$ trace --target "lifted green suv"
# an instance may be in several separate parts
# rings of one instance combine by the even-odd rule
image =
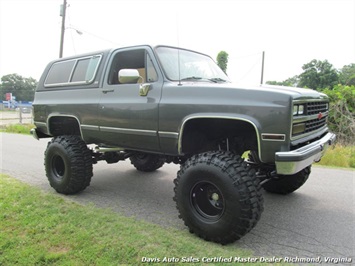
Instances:
[[[144,45],[102,51],[51,61],[45,69],[37,87],[33,105],[35,129],[31,130],[35,138],[52,138],[45,153],[45,170],[50,184],[58,193],[69,194],[77,193],[89,186],[93,173],[93,164],[100,160],[115,163],[129,158],[134,166],[140,171],[150,172],[162,167],[164,163],[182,164],[174,183],[174,200],[181,217],[192,232],[205,239],[225,244],[239,239],[253,228],[260,218],[263,208],[263,199],[261,188],[273,193],[286,194],[293,192],[305,183],[311,172],[311,164],[320,160],[326,148],[335,141],[336,136],[328,131],[327,122],[329,104],[326,95],[307,89],[268,86],[244,87],[233,84],[209,56],[189,50],[173,47]],[[241,156],[247,151],[249,155],[245,161]]]

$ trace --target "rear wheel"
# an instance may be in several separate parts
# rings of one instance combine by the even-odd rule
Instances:
[[[174,181],[175,185],[175,195],[174,200],[181,217],[189,228],[191,233],[194,233],[203,239],[219,243],[226,244],[239,239],[253,228],[259,219],[263,210],[263,199],[260,190],[260,184],[256,180],[255,171],[247,166],[240,157],[229,152],[217,151],[219,152],[208,152],[193,156],[182,165],[177,177]]]
[[[78,136],[61,136],[53,138],[48,144],[45,154],[45,166],[46,174],[50,184],[58,193],[67,194],[74,194],[83,190],[89,185],[93,174],[92,159],[91,153],[82,139]]]
[[[159,155],[142,153],[136,153],[130,157],[131,164],[133,164],[136,169],[140,171],[147,172],[151,172],[156,170],[162,167],[166,161],[165,158]]]
[[[289,194],[295,191],[301,187],[307,180],[311,172],[311,166],[309,166],[294,175],[281,175],[274,179],[270,179],[261,186],[268,192],[278,194],[282,194],[284,195]]]

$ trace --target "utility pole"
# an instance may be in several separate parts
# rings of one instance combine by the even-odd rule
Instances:
[[[261,76],[261,84],[263,84],[264,69],[264,63],[265,55],[265,51],[263,51],[262,54],[262,61]]]
[[[60,15],[62,18],[61,35],[60,41],[60,45],[59,58],[62,58],[63,56],[64,39],[65,27],[66,10],[67,4],[67,0],[63,0],[63,5],[61,5],[60,14]]]

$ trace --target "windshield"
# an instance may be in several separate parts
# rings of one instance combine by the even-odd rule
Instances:
[[[226,75],[211,58],[205,55],[194,52],[181,49],[174,48],[168,47],[158,47],[156,50],[159,59],[167,78],[173,81],[193,80],[196,81],[200,80],[203,81],[208,80],[212,82],[230,82],[228,77]]]

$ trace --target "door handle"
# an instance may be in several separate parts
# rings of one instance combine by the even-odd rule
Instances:
[[[107,94],[109,92],[114,92],[114,89],[106,89],[108,90],[103,90],[102,93]]]

